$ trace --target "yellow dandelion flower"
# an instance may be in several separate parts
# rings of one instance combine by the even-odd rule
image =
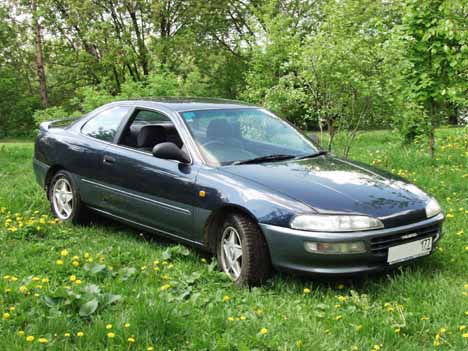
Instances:
[[[67,249],[63,249],[60,253],[61,256],[64,257],[68,256],[69,253]]]
[[[56,265],[63,265],[64,263],[64,261],[60,259],[59,259],[57,260],[56,261]]]
[[[459,327],[459,331],[461,331],[465,330],[466,326],[464,325],[460,325]]]
[[[20,292],[24,294],[26,294],[28,292],[28,288],[25,286],[21,286],[19,289]]]
[[[468,333],[464,333],[462,334],[463,338],[468,338]]]
[[[423,316],[419,319],[422,321],[426,321],[430,319],[426,316]]]
[[[79,266],[79,262],[77,261],[72,261],[72,265],[75,267],[78,267]]]
[[[246,320],[246,317],[243,315],[242,314],[239,318],[241,319],[239,320]]]
[[[229,321],[234,321],[234,317],[230,316],[226,319]]]
[[[135,343],[135,338],[134,337],[130,337],[126,340],[130,343]]]
[[[41,282],[44,283],[48,283],[49,281],[49,279],[47,278],[42,278]]]
[[[207,261],[205,258],[201,258],[201,262],[204,263],[208,262]]]
[[[337,315],[335,318],[335,320],[339,321],[340,319],[341,321],[342,317],[341,315]]]
[[[65,332],[64,335],[64,337],[69,337],[72,335],[68,332]]]
[[[76,279],[74,283],[77,285],[79,285],[83,282],[79,279],[77,279],[77,281]]]
[[[33,342],[35,339],[35,337],[31,335],[30,335],[26,337],[26,341],[31,342]]]
[[[348,300],[348,298],[349,297],[340,295],[337,297],[340,302],[344,302]]]
[[[76,275],[70,275],[69,278],[69,280],[73,282],[77,280],[77,279]]]
[[[124,326],[125,328],[129,328],[130,327],[130,323],[125,323]]]
[[[18,336],[24,336],[25,334],[26,333],[22,330],[19,330],[17,333]]]
[[[159,290],[163,291],[167,290],[171,287],[170,284],[165,284],[159,288],[161,289]]]
[[[149,347],[148,346],[146,350],[149,351],[154,351],[154,347],[150,346]]]
[[[260,329],[260,334],[262,335],[266,335],[268,333],[268,329],[263,327],[263,328]]]
[[[401,330],[400,327],[396,327],[394,330],[394,332],[398,334],[398,332],[399,334]]]
[[[115,333],[111,332],[109,332],[108,334],[107,332],[107,337],[110,338],[114,338],[115,337]]]
[[[312,291],[308,288],[304,288],[303,290],[304,294],[310,294],[311,292]]]
[[[10,317],[10,313],[3,313],[2,319],[3,318],[5,320],[9,319]]]
[[[38,339],[38,342],[42,344],[46,344],[48,343],[48,339],[42,337]]]
[[[362,332],[363,326],[362,325],[358,325],[355,327],[356,331],[360,332],[361,330]]]
[[[85,335],[84,332],[80,332],[82,331],[78,332],[77,332],[76,336],[79,337],[83,337]]]
[[[107,328],[108,330],[113,328],[113,325],[111,324],[107,324],[106,326],[106,330]]]
[[[223,301],[226,302],[230,300],[230,297],[228,295],[224,295],[223,297]]]

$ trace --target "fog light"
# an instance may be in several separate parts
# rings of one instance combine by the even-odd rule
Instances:
[[[357,241],[355,242],[306,242],[304,246],[306,251],[313,253],[330,254],[353,254],[362,253],[366,252],[365,243],[362,241]]]

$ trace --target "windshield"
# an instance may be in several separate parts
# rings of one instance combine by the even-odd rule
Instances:
[[[243,161],[261,159],[274,160],[276,155],[280,159],[284,159],[288,156],[294,157],[317,153],[318,149],[305,137],[284,121],[265,110],[253,108],[242,108],[236,109],[202,110],[185,112],[181,113],[206,161],[211,165],[222,165],[237,164]]]

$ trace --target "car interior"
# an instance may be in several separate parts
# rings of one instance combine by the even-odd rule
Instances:
[[[175,144],[180,148],[183,149],[183,143],[175,127],[170,119],[166,116],[156,111],[138,110],[130,123],[126,128],[123,133],[121,140],[119,144],[136,149],[140,151],[151,153],[155,145],[165,142],[171,142]]]

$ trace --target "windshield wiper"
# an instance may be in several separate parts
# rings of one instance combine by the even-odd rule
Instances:
[[[250,164],[266,162],[273,161],[280,161],[295,158],[295,156],[294,155],[282,154],[273,154],[271,155],[263,156],[245,160],[241,160],[233,162],[232,165]]]
[[[300,159],[313,158],[321,156],[328,154],[328,152],[329,151],[321,150],[317,152],[312,154],[302,155],[295,157],[295,159]]]

